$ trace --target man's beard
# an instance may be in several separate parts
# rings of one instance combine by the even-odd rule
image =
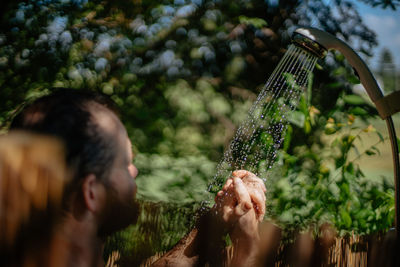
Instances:
[[[100,237],[105,237],[128,226],[137,222],[140,212],[140,206],[138,202],[134,196],[136,192],[131,192],[130,196],[125,199],[119,194],[117,192],[114,188],[111,187],[107,189],[107,201],[106,205],[103,219],[99,229],[98,233]]]

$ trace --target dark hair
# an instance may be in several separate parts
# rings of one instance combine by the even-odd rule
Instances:
[[[96,103],[108,109],[118,115],[118,113],[114,103],[107,96],[93,92],[61,88],[51,94],[38,99],[24,108],[13,120],[10,128],[13,130],[23,130],[57,137],[64,142],[66,149],[66,161],[68,169],[72,171],[72,179],[69,190],[73,190],[74,186],[78,184],[82,178],[91,173],[95,174],[97,178],[105,182],[105,177],[108,175],[115,158],[116,154],[114,147],[113,137],[102,130],[92,116],[90,105]]]

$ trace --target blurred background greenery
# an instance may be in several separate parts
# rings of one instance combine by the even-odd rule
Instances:
[[[157,226],[168,238],[155,244],[144,238],[146,216],[142,215],[141,224],[116,235],[107,251],[119,246],[133,249],[133,244],[153,243],[145,256],[170,248],[193,223],[194,207],[209,196],[207,189],[222,155],[253,102],[289,45],[291,33],[299,26],[313,26],[331,33],[347,42],[364,57],[368,58],[377,43],[376,34],[366,27],[353,1],[341,0],[328,1],[268,0],[130,0],[52,0],[22,1],[3,1],[0,30],[0,123],[3,132],[21,105],[49,92],[55,87],[97,90],[109,95],[119,106],[122,118],[134,146],[135,162],[140,172],[137,182],[139,199],[147,203],[144,212],[152,212],[157,219],[170,221],[173,213],[177,219],[175,226]],[[390,171],[381,172],[379,167],[365,170],[359,161],[371,157],[371,162],[386,163],[379,154],[382,147],[390,151],[384,127],[377,117],[376,111],[362,92],[352,90],[359,81],[341,54],[332,51],[326,59],[318,62],[311,85],[290,120],[284,143],[268,178],[267,217],[288,228],[316,226],[329,221],[343,234],[351,232],[363,234],[387,229],[392,226],[394,217],[393,177]],[[399,73],[393,67],[390,51],[383,51],[382,66],[376,73],[382,80],[386,91],[396,90]],[[400,1],[359,0],[377,9],[395,9],[399,7]],[[158,212],[150,202],[160,202]],[[167,214],[164,219],[159,219],[162,213]]]

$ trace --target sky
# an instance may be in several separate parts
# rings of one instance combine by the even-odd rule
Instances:
[[[374,57],[369,60],[369,67],[374,70],[378,65],[380,55],[384,47],[388,48],[392,53],[394,60],[395,65],[397,70],[400,70],[400,8],[395,11],[389,8],[385,9],[378,7],[374,8],[361,2],[357,0],[354,0],[354,2],[358,8],[358,12],[363,19],[366,25],[376,33],[379,45],[374,50]]]

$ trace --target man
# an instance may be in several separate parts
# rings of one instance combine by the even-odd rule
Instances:
[[[135,199],[136,187],[135,181],[138,171],[132,162],[131,144],[126,131],[118,117],[112,102],[103,96],[94,93],[64,89],[39,99],[24,109],[12,122],[11,129],[26,130],[58,137],[66,144],[66,162],[72,178],[66,187],[63,199],[64,214],[58,231],[55,231],[55,243],[59,251],[64,251],[66,266],[97,266],[103,264],[102,257],[104,239],[110,234],[135,222],[139,213],[139,207]],[[216,204],[211,211],[202,217],[197,228],[182,240],[175,248],[155,264],[159,266],[189,266],[213,261],[216,250],[204,249],[209,248],[220,247],[223,234],[229,232],[236,248],[232,264],[237,265],[247,264],[253,255],[246,253],[249,248],[254,249],[258,238],[257,226],[265,211],[265,188],[260,179],[245,171],[239,171],[229,180],[216,198]]]

